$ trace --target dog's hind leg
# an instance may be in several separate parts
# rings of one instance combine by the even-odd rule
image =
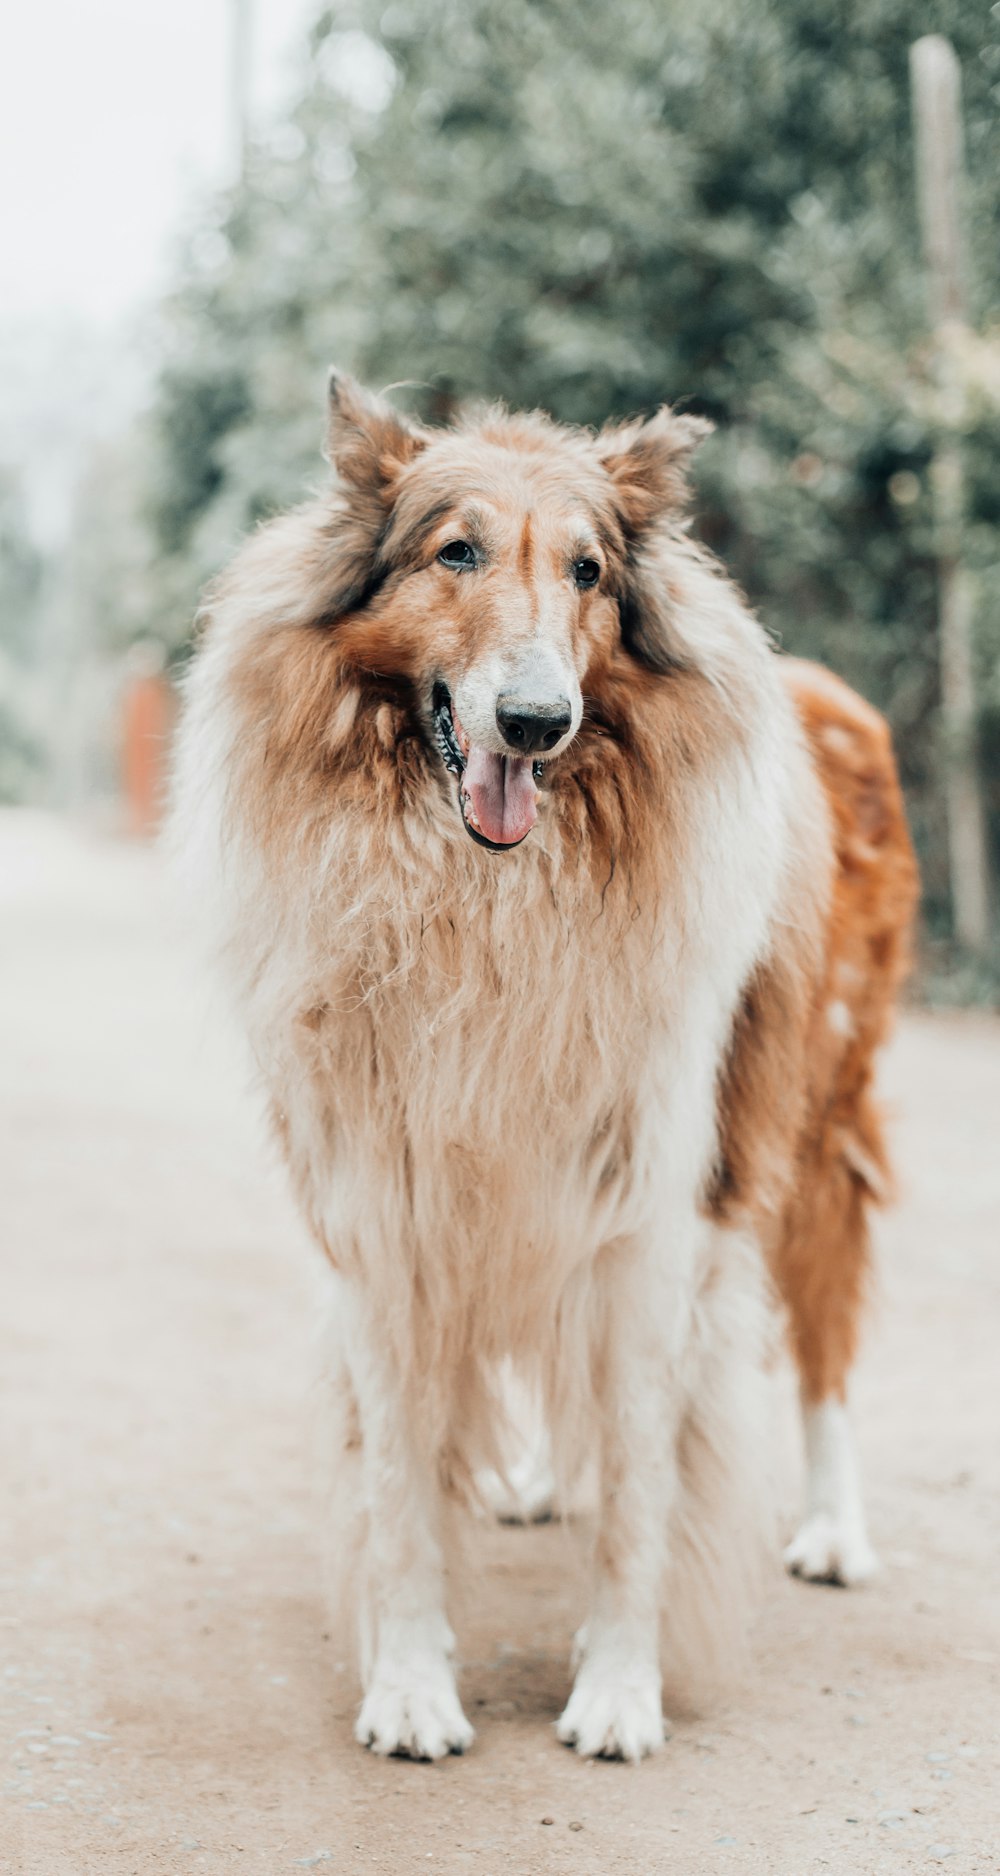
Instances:
[[[868,1538],[846,1405],[847,1382],[854,1358],[869,1269],[868,1206],[887,1196],[890,1181],[881,1125],[871,1095],[875,1053],[886,1037],[893,1006],[908,964],[910,928],[919,889],[888,724],[843,685],[814,666],[788,661],[785,671],[830,809],[836,863],[827,926],[827,975],[807,1048],[812,1074],[811,1116],[800,1151],[795,1195],[774,1259],[774,1273],[788,1310],[804,1413],[808,1474],[806,1518],[785,1555],[788,1569],[809,1579],[856,1583],[871,1575],[877,1563]]]
[[[497,1382],[502,1425],[503,1471],[489,1470],[478,1475],[477,1486],[482,1497],[501,1523],[524,1524],[544,1522],[556,1515],[555,1484],[549,1428],[536,1390],[516,1372],[511,1362],[504,1361]]]
[[[803,1173],[799,1196],[775,1262],[775,1274],[789,1314],[792,1346],[798,1368],[807,1464],[806,1507],[802,1524],[785,1553],[786,1568],[803,1578],[849,1586],[863,1582],[877,1570],[877,1559],[868,1536],[857,1463],[846,1403],[848,1381],[856,1350],[870,1267],[867,1209],[885,1177],[877,1120],[873,1112],[863,1111],[863,1133],[827,1122],[822,1144]]]
[[[355,1731],[358,1740],[380,1754],[398,1754],[432,1760],[466,1749],[475,1737],[459,1703],[452,1661],[454,1638],[445,1615],[440,1486],[432,1457],[421,1453],[392,1355],[372,1323],[364,1300],[350,1285],[341,1285],[340,1332],[358,1409],[366,1522],[362,1664],[365,1693]]]
[[[877,1568],[877,1558],[869,1540],[852,1433],[844,1401],[833,1395],[812,1403],[804,1393],[802,1403],[807,1469],[806,1516],[784,1554],[786,1568],[792,1573],[812,1581],[837,1583],[848,1588],[869,1579]]]

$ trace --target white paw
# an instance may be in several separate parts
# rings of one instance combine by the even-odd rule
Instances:
[[[878,1568],[878,1561],[860,1521],[853,1519],[838,1519],[826,1512],[817,1512],[808,1517],[784,1552],[785,1567],[790,1573],[812,1581],[835,1583],[847,1587],[862,1583],[874,1575]]]
[[[483,1497],[500,1522],[517,1525],[544,1522],[556,1516],[554,1475],[547,1461],[529,1455],[511,1466],[505,1478],[493,1470],[479,1476],[479,1486]]]
[[[381,1755],[397,1754],[423,1760],[434,1760],[467,1750],[474,1740],[474,1731],[464,1715],[449,1666],[445,1662],[408,1672],[399,1668],[377,1668],[372,1684],[364,1699],[355,1729],[356,1740]]]
[[[594,1662],[583,1663],[573,1693],[556,1727],[557,1736],[564,1744],[573,1745],[580,1756],[612,1758],[636,1762],[659,1749],[666,1738],[658,1670],[645,1663],[615,1665],[609,1662],[599,1669]]]

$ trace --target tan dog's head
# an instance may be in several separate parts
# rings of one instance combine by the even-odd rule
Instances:
[[[683,503],[685,460],[708,424],[662,409],[651,419],[594,435],[557,426],[540,416],[514,417],[494,411],[478,422],[438,431],[419,428],[336,372],[330,382],[330,452],[344,500],[334,525],[342,577],[337,602],[345,654],[362,669],[410,680],[430,747],[458,780],[458,802],[465,829],[480,843],[495,850],[516,846],[527,836],[537,817],[537,787],[547,763],[567,750],[582,723],[589,675],[618,656],[664,672],[673,662],[665,593],[650,590],[647,552],[650,540]]]

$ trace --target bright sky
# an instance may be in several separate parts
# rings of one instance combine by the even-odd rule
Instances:
[[[199,190],[225,181],[234,146],[228,65],[232,0],[23,0],[5,11],[0,78],[0,314],[9,321],[77,315],[89,322],[112,323],[154,294],[166,278],[172,234]],[[320,0],[251,0],[254,31],[254,101],[258,124],[292,91],[304,29]]]

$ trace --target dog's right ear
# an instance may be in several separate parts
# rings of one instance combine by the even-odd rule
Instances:
[[[427,434],[408,422],[383,399],[372,395],[347,374],[333,368],[328,379],[329,422],[327,444],[328,456],[342,483],[352,492],[372,498],[385,507],[390,506],[399,472],[426,446]]]
[[[391,514],[400,473],[426,445],[428,435],[409,423],[384,400],[371,394],[347,374],[333,368],[329,374],[327,454],[337,476],[341,498],[334,515],[335,582],[331,583],[328,602],[328,620],[364,606],[380,587],[389,570],[380,557]]]

